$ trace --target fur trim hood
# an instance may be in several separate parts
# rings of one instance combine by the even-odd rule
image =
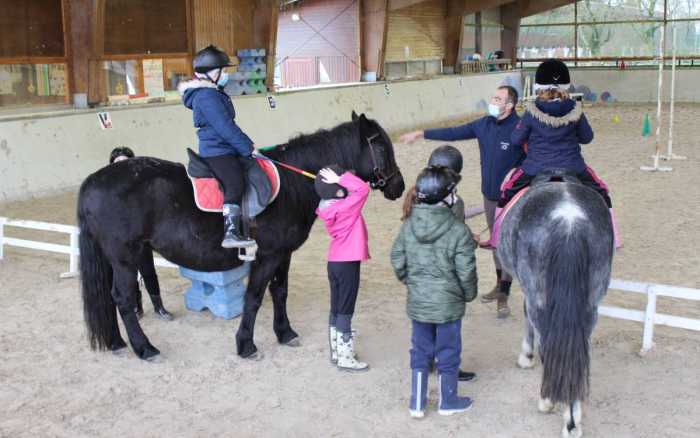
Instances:
[[[581,103],[566,99],[568,100],[558,101],[542,102],[538,100],[534,102],[529,102],[526,106],[526,111],[535,119],[546,125],[553,127],[560,127],[572,123],[578,122],[581,118],[583,112]]]
[[[192,80],[180,82],[178,85],[178,90],[181,96],[185,95],[186,91],[195,89],[206,88],[212,88],[216,89],[217,85],[208,80],[196,79],[192,79]]]

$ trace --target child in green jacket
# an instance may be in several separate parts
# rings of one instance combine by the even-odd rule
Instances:
[[[408,288],[407,313],[412,322],[412,346],[411,351],[412,385],[410,407],[411,417],[423,418],[427,396],[427,378],[431,365],[437,360],[440,393],[439,410],[440,415],[449,415],[467,410],[473,402],[469,397],[459,397],[457,392],[458,374],[461,357],[461,320],[465,313],[465,305],[477,296],[477,281],[475,252],[476,246],[469,228],[452,213],[451,208],[455,201],[455,188],[461,177],[446,167],[427,167],[418,177],[415,190],[415,203],[405,203],[404,220],[400,233],[392,247],[391,262],[397,276]]]

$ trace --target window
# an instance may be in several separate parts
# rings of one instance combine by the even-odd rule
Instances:
[[[700,56],[700,0],[580,0],[575,3],[521,19],[518,54],[520,60],[534,60],[553,56],[578,61],[580,65],[595,65],[614,64],[625,58],[627,65],[650,65],[655,63],[661,36],[661,31],[665,26],[665,56],[670,58],[673,47],[673,30],[676,30],[676,52],[681,64],[687,64],[683,58],[691,60]]]
[[[177,98],[177,84],[191,76],[187,14],[190,3],[186,0],[108,0],[105,5],[104,30],[104,50],[101,79],[107,102],[114,103],[149,101],[153,99]]]
[[[67,103],[68,96],[67,85],[67,66],[65,56],[65,47],[63,27],[63,12],[61,0],[38,0],[18,2],[10,0],[0,0],[0,41],[0,107],[42,104],[60,104]]]

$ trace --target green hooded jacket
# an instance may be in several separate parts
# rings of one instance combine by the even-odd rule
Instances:
[[[393,245],[391,253],[391,262],[398,279],[408,287],[407,314],[412,320],[428,323],[446,323],[462,318],[465,313],[465,304],[473,300],[477,295],[477,278],[475,253],[476,245],[469,229],[462,220],[458,220],[451,209],[440,205],[417,204],[402,225],[399,235]]]

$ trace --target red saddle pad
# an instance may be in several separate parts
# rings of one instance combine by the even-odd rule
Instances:
[[[218,180],[212,177],[208,178],[196,178],[188,175],[192,183],[194,192],[195,202],[198,208],[203,211],[210,212],[222,212],[224,199],[222,190]],[[279,192],[280,186],[280,178],[277,168],[272,162],[262,159],[256,159],[258,164],[268,177],[272,186],[272,196],[268,204],[272,203],[276,198]]]

